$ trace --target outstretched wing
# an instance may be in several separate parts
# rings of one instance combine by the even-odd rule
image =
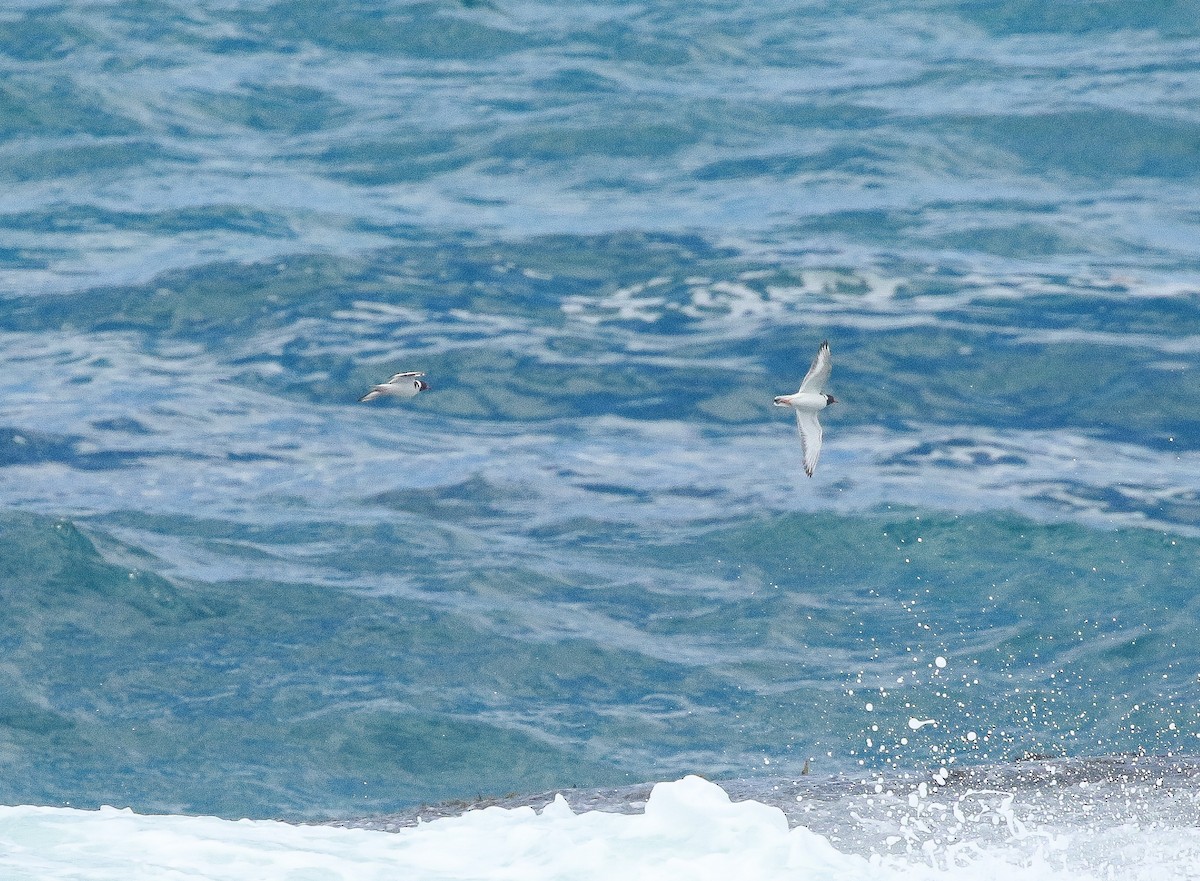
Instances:
[[[384,395],[396,395],[405,396],[401,389],[407,390],[409,383],[404,383],[403,380],[412,380],[424,376],[425,372],[404,372],[395,374],[384,383],[374,385],[371,390],[360,398],[359,402],[368,402]],[[406,396],[411,396],[416,394],[415,390]]]
[[[803,466],[806,473],[809,477],[813,476],[820,455],[823,436],[823,429],[819,422],[816,412],[796,409],[797,425],[801,441],[803,453]]]
[[[799,392],[821,393],[831,374],[831,358],[828,340],[822,342],[808,372],[800,385]]]

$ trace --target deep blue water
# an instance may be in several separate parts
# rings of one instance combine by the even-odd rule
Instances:
[[[828,772],[1002,762],[1016,757],[1200,751],[1200,108],[1200,29],[1191,3],[867,2],[546,3],[518,2],[88,2],[7,4],[0,28],[0,802],[314,818],[393,810],[440,799],[706,775],[713,779]],[[824,452],[814,479],[804,477],[793,423],[771,397],[794,390],[824,338],[835,353]],[[398,370],[425,370],[432,390],[407,403],[358,404],[365,388]]]

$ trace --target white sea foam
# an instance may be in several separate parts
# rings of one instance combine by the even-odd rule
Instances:
[[[235,822],[208,817],[146,816],[111,808],[94,811],[41,807],[0,807],[0,872],[7,881],[44,881],[51,878],[79,881],[184,881],[323,881],[389,879],[520,879],[532,881],[543,879],[789,879],[853,881],[860,879],[1029,879],[1033,881],[1108,877],[1169,879],[1193,877],[1200,868],[1200,839],[1194,830],[1129,824],[1109,830],[1028,828],[1003,799],[984,837],[944,840],[928,834],[919,816],[902,831],[910,845],[902,856],[861,856],[841,851],[833,842],[802,826],[790,828],[782,810],[754,801],[733,802],[721,788],[696,776],[655,786],[643,814],[573,811],[561,795],[544,809],[491,807],[390,832],[245,820]],[[918,807],[929,801],[929,811],[948,810],[928,794],[913,793]]]
[[[809,268],[781,278],[765,277],[758,271],[743,272],[737,281],[700,279],[687,280],[659,278],[600,293],[566,295],[560,308],[570,319],[593,326],[634,321],[650,326],[675,314],[697,322],[693,332],[717,334],[728,340],[755,339],[775,324],[792,322],[807,326],[816,315],[825,328],[843,327],[876,332],[923,326],[1002,335],[1018,342],[1043,345],[1080,344],[1101,347],[1133,347],[1171,354],[1194,354],[1198,343],[1195,335],[1180,335],[1171,327],[1155,333],[1133,333],[997,323],[992,317],[978,311],[980,306],[1049,296],[1090,302],[1194,296],[1200,282],[1193,278],[1169,280],[1149,278],[1076,277],[1068,283],[1035,274],[989,275],[975,272],[954,279],[952,292],[939,283],[927,292],[921,286],[933,279],[831,268]],[[662,344],[677,345],[673,337]]]

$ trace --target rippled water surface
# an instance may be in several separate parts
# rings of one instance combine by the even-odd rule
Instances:
[[[870,3],[545,4],[529,2],[15,2],[0,14],[0,663],[0,803],[332,819],[449,799],[704,776],[719,779],[888,771],[1120,753],[1187,754],[1199,750],[1200,365],[1200,28],[1188,4]],[[805,478],[793,422],[771,399],[794,390],[823,338],[835,357],[821,463]],[[408,402],[357,403],[369,385],[401,370],[425,370],[431,390]]]

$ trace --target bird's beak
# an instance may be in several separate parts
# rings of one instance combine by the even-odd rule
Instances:
[[[787,406],[787,402],[783,398],[783,396],[778,396],[774,398],[774,406]]]

